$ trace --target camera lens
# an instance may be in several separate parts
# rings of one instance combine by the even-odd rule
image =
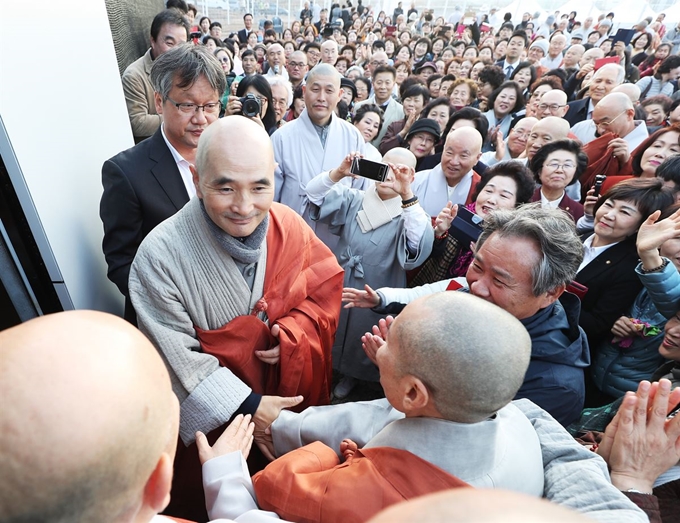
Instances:
[[[242,112],[243,116],[252,118],[257,116],[260,114],[261,106],[259,100],[253,94],[249,93],[244,97],[240,99],[242,106]]]

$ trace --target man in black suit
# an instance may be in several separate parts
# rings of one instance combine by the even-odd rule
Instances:
[[[519,64],[521,60],[521,56],[527,45],[528,39],[525,31],[521,29],[514,32],[509,40],[505,58],[495,63],[502,68],[506,78],[509,79],[515,69]]]
[[[621,65],[609,63],[603,66],[595,72],[588,89],[588,95],[582,99],[573,101],[568,104],[569,108],[564,118],[569,122],[570,128],[576,124],[587,119],[592,119],[592,113],[595,107],[600,100],[610,93],[613,88],[621,84],[625,77],[625,71]]]
[[[249,33],[252,32],[253,19],[253,15],[250,13],[246,13],[243,18],[244,24],[244,28],[238,31],[237,35],[240,43],[244,44],[247,43]]]
[[[103,249],[108,266],[108,276],[126,298],[125,318],[134,323],[134,312],[128,298],[128,278],[130,266],[142,240],[154,227],[181,209],[195,193],[189,165],[194,164],[199,137],[205,128],[219,117],[220,100],[226,88],[226,79],[218,60],[202,46],[187,44],[175,47],[154,61],[150,77],[155,92],[154,97],[157,113],[163,116],[163,123],[156,133],[132,148],[122,152],[105,162],[102,169],[104,191],[100,205],[100,214],[104,227]]]

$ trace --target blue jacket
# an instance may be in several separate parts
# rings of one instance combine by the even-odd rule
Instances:
[[[525,398],[529,399],[547,411],[559,422],[565,426],[579,418],[584,405],[585,394],[584,369],[590,365],[588,342],[585,334],[578,324],[580,309],[579,299],[574,295],[565,292],[557,302],[539,311],[532,316],[521,321],[529,333],[532,341],[532,351],[530,363],[522,386],[514,399]]]
[[[628,316],[661,328],[662,332],[656,336],[646,337],[634,337],[631,346],[623,349],[618,343],[612,343],[613,334],[603,342],[595,353],[593,364],[591,370],[594,382],[598,389],[610,396],[617,398],[622,396],[628,391],[636,391],[641,380],[649,380],[654,372],[664,361],[658,351],[659,345],[663,337],[663,328],[667,320],[656,308],[647,290],[643,289],[639,294],[629,312]]]
[[[635,270],[640,280],[649,294],[658,311],[668,319],[672,318],[676,314],[680,308],[680,274],[670,259],[665,268],[660,272],[646,274],[642,273],[642,263],[638,264]],[[665,262],[668,258],[663,258]]]

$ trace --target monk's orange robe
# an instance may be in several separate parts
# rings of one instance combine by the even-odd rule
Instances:
[[[253,477],[257,501],[261,509],[276,512],[282,519],[300,523],[362,523],[388,506],[423,495],[457,487],[469,487],[467,483],[407,451],[385,447],[357,450],[351,458],[342,464],[333,449],[320,442],[316,442],[284,455],[268,465],[264,470]]]
[[[237,317],[221,328],[213,331],[196,330],[203,351],[213,355],[257,393],[269,395],[288,396],[304,395],[304,402],[294,410],[302,410],[308,406],[329,404],[332,376],[331,351],[339,318],[344,274],[333,254],[295,212],[283,205],[274,203],[270,211],[267,238],[267,264],[262,298],[251,315]],[[198,521],[207,519],[201,476],[201,468],[195,443],[186,448],[180,440],[177,451],[171,503],[165,513]],[[254,351],[272,349],[278,342],[280,346],[280,362],[273,366],[262,362],[255,356]],[[254,445],[249,462],[252,472],[259,470],[267,463]],[[266,310],[270,326],[280,325],[280,336],[277,342],[270,333],[270,328],[254,315],[261,310]],[[211,445],[227,426],[223,425],[207,434]]]

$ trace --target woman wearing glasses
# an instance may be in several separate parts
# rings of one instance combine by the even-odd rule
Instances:
[[[236,96],[230,96],[225,113],[225,115],[243,115],[243,106],[241,99],[249,94],[254,96],[258,100],[260,107],[260,112],[251,118],[256,121],[261,123],[270,136],[277,129],[271,88],[269,83],[262,75],[246,76],[240,82],[236,90]]]
[[[220,63],[227,79],[227,87],[221,101],[223,110],[227,107],[228,103],[229,95],[231,91],[231,86],[236,76],[233,70],[233,62],[230,53],[224,48],[219,48],[214,51],[214,55]]]
[[[540,186],[535,190],[531,202],[541,202],[542,208],[560,208],[569,214],[575,222],[583,215],[583,205],[570,198],[565,191],[566,187],[577,182],[580,176],[586,169],[588,162],[588,158],[576,141],[570,140],[560,140],[547,144],[539,149],[530,161],[529,166],[535,177],[536,181]]]

